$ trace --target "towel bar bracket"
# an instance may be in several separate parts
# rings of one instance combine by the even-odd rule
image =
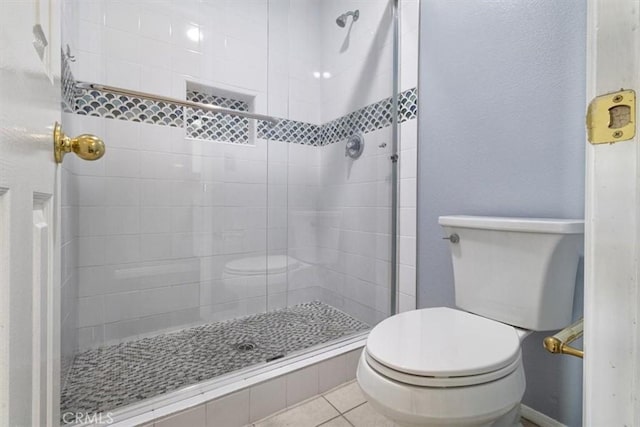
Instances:
[[[584,351],[571,346],[569,344],[583,336],[583,319],[581,319],[552,336],[545,338],[543,342],[544,347],[550,352],[556,354],[565,354],[581,358],[584,358]]]

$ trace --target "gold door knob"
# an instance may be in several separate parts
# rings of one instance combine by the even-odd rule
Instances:
[[[90,134],[84,134],[75,138],[71,138],[65,135],[61,128],[60,124],[56,122],[55,124],[53,137],[54,141],[54,155],[56,163],[62,163],[63,158],[66,153],[73,152],[82,159],[92,161],[100,159],[105,154],[105,143],[99,138]]]

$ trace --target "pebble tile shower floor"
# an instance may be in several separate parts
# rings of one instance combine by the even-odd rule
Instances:
[[[105,412],[206,380],[358,332],[368,330],[368,325],[326,304],[316,301],[270,312],[191,328],[180,331],[90,350],[79,354],[75,358],[61,395],[61,412],[88,413]]]

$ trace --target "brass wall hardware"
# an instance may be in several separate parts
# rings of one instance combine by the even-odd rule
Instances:
[[[62,163],[64,155],[69,152],[73,152],[82,159],[91,161],[100,159],[105,154],[105,145],[103,141],[94,135],[86,134],[81,135],[75,138],[71,138],[65,135],[61,128],[60,124],[56,122],[54,128],[53,136],[54,148],[54,155],[56,163]]]
[[[584,357],[584,351],[573,347],[569,346],[570,343],[580,338],[583,334],[583,317],[581,319],[552,336],[545,338],[543,342],[544,347],[551,353],[560,354],[566,354],[582,358]]]
[[[588,139],[591,144],[596,144],[613,143],[633,139],[636,132],[636,117],[635,92],[632,90],[621,90],[621,91],[600,96],[593,99],[588,108],[587,117],[587,125]]]
[[[214,112],[215,113],[227,114],[251,119],[255,119],[269,122],[271,125],[275,125],[280,121],[276,118],[271,116],[236,110],[229,109],[213,105],[205,104],[168,97],[111,86],[97,84],[93,83],[82,82],[75,84],[78,89],[96,90],[102,92],[109,92],[121,95],[131,96],[141,98],[157,101],[169,103],[185,107]]]

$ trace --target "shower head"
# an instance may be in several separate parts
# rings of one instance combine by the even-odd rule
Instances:
[[[339,16],[336,20],[337,25],[340,27],[344,28],[346,25],[347,17],[352,16],[354,22],[358,20],[359,16],[359,10],[354,10],[356,11],[350,11]]]

